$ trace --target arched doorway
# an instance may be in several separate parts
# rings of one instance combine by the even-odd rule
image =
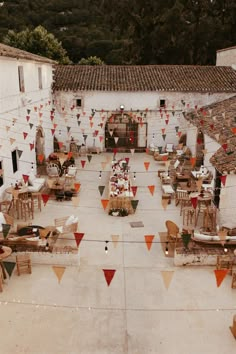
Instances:
[[[35,147],[36,160],[37,174],[44,174],[44,171],[43,171],[45,164],[45,150],[44,152],[45,139],[43,129],[42,127],[38,127],[36,132]],[[39,158],[39,156],[44,156],[44,159]]]
[[[126,113],[120,112],[122,113],[113,114],[107,121],[105,127],[105,147],[109,152],[109,149],[117,148],[120,150],[132,149],[132,148],[141,150],[146,148],[146,143],[147,123],[144,123]]]
[[[203,132],[200,130],[198,130],[196,145],[196,167],[201,167],[199,166],[204,165],[204,154],[203,150],[205,149],[205,141]]]

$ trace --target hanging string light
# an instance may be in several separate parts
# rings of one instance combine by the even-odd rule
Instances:
[[[168,250],[168,242],[166,242],[165,255],[168,255],[169,251]]]
[[[105,252],[107,255],[108,251],[108,246],[107,245],[109,241],[107,240],[104,242],[106,243],[105,248]]]
[[[100,171],[99,174],[99,179],[101,179],[102,175],[102,171]]]
[[[134,172],[133,177],[134,181],[136,178],[136,172]]]

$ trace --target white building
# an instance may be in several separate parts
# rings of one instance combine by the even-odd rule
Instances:
[[[0,135],[0,168],[1,172],[0,185],[0,196],[8,186],[23,178],[21,174],[29,174],[30,170],[36,172],[36,163],[39,155],[39,159],[44,158],[41,156],[47,156],[53,149],[52,131],[54,122],[50,119],[51,113],[51,88],[53,76],[53,65],[55,62],[49,59],[1,44],[0,45],[0,74],[1,78],[0,97],[0,120],[1,124]]]
[[[158,66],[154,65],[142,66],[58,66],[55,70],[55,78],[53,91],[56,115],[61,121],[61,132],[60,140],[67,144],[69,135],[78,141],[78,145],[85,144],[89,148],[99,148],[103,151],[112,148],[141,150],[153,145],[163,147],[168,143],[176,144],[182,133],[186,132],[188,128],[186,122],[182,119],[182,112],[210,104],[230,97],[236,93],[236,72],[231,67],[209,66]]]

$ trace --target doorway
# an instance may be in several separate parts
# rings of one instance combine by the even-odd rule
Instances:
[[[124,149],[146,149],[146,142],[147,124],[138,122],[127,114],[125,113],[120,113],[118,114],[113,114],[108,120],[105,126],[105,148],[108,150],[112,148],[117,148],[121,150]]]
[[[46,173],[45,162],[45,153],[44,149],[45,141],[43,129],[42,127],[38,127],[36,132],[35,147],[36,160],[37,174],[41,175]],[[40,158],[38,157],[44,156],[43,160]]]

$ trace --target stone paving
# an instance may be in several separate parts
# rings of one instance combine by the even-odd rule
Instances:
[[[174,267],[173,258],[165,257],[160,242],[158,232],[165,231],[165,222],[168,218],[180,225],[181,221],[178,208],[172,202],[165,211],[161,204],[161,187],[157,173],[159,166],[152,156],[143,153],[131,154],[118,154],[117,158],[130,156],[131,175],[136,172],[135,183],[138,187],[136,198],[139,202],[136,213],[123,218],[110,216],[103,209],[100,199],[107,199],[107,188],[110,171],[110,162],[103,171],[101,162],[107,161],[113,154],[95,154],[83,169],[80,162],[87,157],[78,158],[77,163],[79,168],[78,177],[81,184],[78,207],[74,207],[71,201],[58,202],[50,199],[41,212],[36,211],[34,224],[49,225],[53,223],[54,218],[73,214],[79,216],[79,232],[84,233],[79,249],[80,266],[67,266],[60,283],[53,270],[53,259],[51,265],[33,264],[33,273],[19,276],[14,272],[4,285],[4,290],[0,295],[0,311],[1,333],[0,353],[55,354],[150,354],[196,354],[200,353],[228,354],[235,353],[236,343],[229,329],[236,310],[236,290],[231,289],[231,277],[227,276],[217,289],[213,267]],[[104,276],[103,269],[114,269],[115,273],[109,287]],[[145,243],[144,235],[155,235],[149,252]],[[144,227],[132,228],[129,223],[142,221]],[[101,198],[98,188],[99,184],[106,186]],[[117,245],[112,242],[112,235],[119,235]],[[155,185],[155,191],[152,197],[148,185]],[[164,281],[164,275],[170,278],[169,288]],[[149,171],[145,171],[144,162],[150,162]],[[102,169],[102,177],[99,180],[99,173]],[[109,247],[105,254],[105,245]]]

